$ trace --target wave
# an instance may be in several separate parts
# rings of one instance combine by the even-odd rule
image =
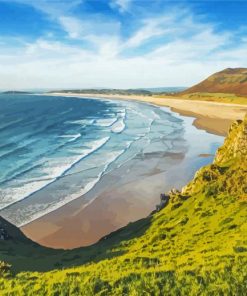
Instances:
[[[24,120],[22,119],[17,119],[19,120],[15,120],[7,123],[0,126],[0,131],[2,131],[12,126],[14,126],[18,123],[22,122]]]
[[[151,132],[152,126],[154,124],[155,120],[153,119],[149,119],[149,123],[148,130],[147,134]]]
[[[144,113],[137,111],[139,110],[131,109],[131,113],[135,114],[145,119],[150,118],[145,114]]]
[[[3,179],[5,180],[0,181],[0,185],[3,185],[17,178],[22,176],[27,173],[33,170],[34,169],[41,167],[42,164],[40,163],[38,163],[34,165],[16,173],[17,174],[11,174],[11,178],[10,176],[9,178],[7,174],[7,178]],[[25,164],[22,166],[24,167],[27,165]],[[32,162],[28,162],[28,164],[30,163]]]
[[[68,121],[64,122],[70,124],[83,125],[81,126],[92,125],[95,121],[95,119],[82,119],[80,120]]]
[[[0,150],[3,149],[9,148],[16,147],[16,144],[12,142],[8,143],[4,143],[3,145],[0,145]]]
[[[13,183],[18,187],[12,186],[8,186],[8,188],[0,191],[0,208],[1,210],[10,206],[20,201],[29,197],[38,191],[46,187],[50,184],[54,182],[64,175],[78,163],[83,159],[87,157],[101,148],[110,140],[110,137],[107,137],[91,142],[91,148],[85,149],[80,155],[76,157],[56,158],[50,161],[46,161],[46,163],[42,164],[42,172],[45,178],[23,180],[22,182],[13,180]],[[12,189],[16,188],[16,190]]]
[[[81,135],[79,132],[78,134],[72,135],[63,135],[58,137],[61,138],[68,138],[70,139],[66,142],[72,142],[76,140],[81,137]]]
[[[111,131],[114,133],[120,134],[121,133],[124,131],[126,126],[125,123],[127,115],[126,113],[126,109],[124,109],[117,113],[122,115],[118,117],[116,122],[112,125]]]
[[[58,114],[59,116],[70,113],[72,110],[73,112],[73,108],[69,108],[68,110],[63,111]]]
[[[34,169],[34,168],[41,167],[41,165],[45,163],[45,160],[42,158],[47,158],[51,156],[57,157],[54,154],[61,151],[61,148],[65,147],[67,144],[72,142],[81,137],[81,134],[77,134],[75,135],[65,135],[60,137],[70,138],[69,139],[69,140],[55,147],[53,147],[53,150],[48,151],[46,150],[34,156],[30,159],[19,166],[15,167],[15,169],[8,172],[4,180],[0,180],[0,185],[2,185],[24,175]],[[8,156],[17,151],[20,149],[28,147],[31,143],[37,143],[40,141],[38,140],[33,140],[33,141],[28,144],[28,145],[20,147],[18,147],[14,150],[7,153],[6,152],[7,156]],[[76,155],[81,155],[81,150],[76,153]],[[33,164],[36,162],[35,166]],[[69,152],[73,152],[71,151],[69,150]],[[31,166],[28,165],[31,164]],[[1,155],[0,158],[1,160]]]
[[[24,149],[25,149],[30,145],[36,142],[38,142],[38,140],[30,140],[32,141],[27,141],[27,143],[25,143],[25,144],[15,148],[15,149],[12,150],[0,155],[0,160],[9,156],[16,153],[16,152],[21,151]]]
[[[154,115],[154,119],[161,119],[159,115],[154,111],[152,109],[152,114]]]
[[[119,118],[112,126],[111,131],[114,133],[122,133],[124,131],[125,127],[126,127],[125,122],[123,117]]]
[[[68,193],[63,199],[54,201],[54,203],[44,204],[44,208],[41,209],[42,205],[39,204],[38,211],[35,204],[30,205],[30,210],[23,215],[23,217],[28,217],[24,220],[14,221],[19,227],[24,225],[43,216],[44,215],[56,210],[68,203],[82,196],[88,192],[96,186],[96,184],[100,181],[103,176],[116,168],[119,168],[139,153],[139,151],[135,151],[133,155],[129,155],[125,161],[121,161],[115,168],[110,166],[115,163],[121,156],[125,154],[129,149],[135,141],[129,141],[124,149],[119,150],[113,152],[111,151],[104,153],[104,158],[107,159],[107,163],[103,166],[101,172],[90,181],[83,187],[79,189],[73,193]],[[67,174],[63,174],[59,177],[52,180],[57,180],[60,178],[65,178],[75,174],[78,174],[84,172],[84,170],[74,172]],[[33,179],[31,185],[36,186],[39,184],[37,182],[47,181],[44,179],[37,180]],[[91,199],[83,206],[87,207],[86,206],[91,203],[95,199]],[[57,174],[50,174],[50,178]],[[141,138],[137,138],[138,141]]]
[[[56,151],[59,151],[59,149],[66,145],[67,142],[59,146],[57,146],[55,150],[50,151],[49,155],[47,152],[48,151],[39,152],[39,154],[35,155],[34,154],[32,158],[27,159],[27,161],[26,161],[13,169],[8,171],[4,178],[6,179],[2,180],[1,179],[0,185],[6,184],[7,183],[17,178],[22,176],[36,168],[41,167],[41,166],[44,162],[43,156],[44,157],[48,158],[47,157]],[[33,141],[38,143],[40,141]],[[16,148],[15,152],[17,150]]]
[[[106,118],[102,119],[98,119],[94,122],[98,125],[104,127],[110,127],[116,122],[117,122],[118,119],[116,118]]]
[[[52,204],[49,205],[49,208],[44,208],[43,210],[35,211],[34,214],[28,215],[28,219],[27,221],[23,221],[17,225],[19,226],[17,227],[21,227],[28,223],[29,223],[51,212],[56,210],[74,200],[84,195],[94,188],[94,187],[101,179],[107,171],[107,168],[121,156],[125,151],[126,150],[119,150],[121,151],[117,151],[109,153],[108,154],[108,163],[104,166],[102,170],[93,180],[89,182],[83,187],[75,193],[71,193],[61,200]],[[88,206],[95,199],[91,199],[83,206]]]
[[[45,187],[47,185],[47,181],[36,181],[38,182],[33,182],[29,184],[16,184],[16,187],[12,186],[5,189],[6,190],[1,190],[0,195],[0,210],[6,209],[8,207],[13,204],[14,204],[19,201],[24,199],[33,193],[38,191]]]

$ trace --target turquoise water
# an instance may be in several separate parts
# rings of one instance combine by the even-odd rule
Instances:
[[[170,152],[186,153],[190,144],[184,137],[186,130],[183,118],[162,108],[135,102],[88,99],[34,95],[0,95],[1,112],[0,117],[0,213],[17,225],[22,225],[46,214],[89,192],[107,173],[120,167],[140,155]],[[207,139],[208,150],[215,151],[222,141],[220,137],[210,135],[210,139]],[[200,141],[201,139],[197,136],[196,141]]]

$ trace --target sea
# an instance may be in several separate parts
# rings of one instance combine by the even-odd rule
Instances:
[[[188,134],[188,126],[185,119],[170,111],[166,108],[161,108],[150,104],[131,101],[91,98],[59,97],[46,95],[0,94],[0,214],[18,226],[24,225],[44,215],[53,211],[86,194],[100,181],[102,177],[126,164],[138,156],[158,153],[181,152],[185,153],[192,144],[182,135]],[[201,140],[200,148],[205,146],[204,153],[214,153],[223,142],[223,138],[203,132],[199,132],[194,139],[196,147]],[[180,138],[179,144],[173,145]]]

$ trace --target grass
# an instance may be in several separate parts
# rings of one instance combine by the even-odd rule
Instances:
[[[134,295],[246,295],[247,285],[247,189],[246,185],[247,175],[247,118],[245,122],[238,122],[233,125],[223,147],[219,149],[214,163],[199,170],[192,181],[184,187],[181,193],[171,194],[168,206],[145,219],[130,224],[126,227],[114,233],[94,246],[70,251],[60,251],[56,254],[51,255],[59,262],[65,264],[56,269],[44,272],[24,271],[16,273],[15,269],[5,270],[0,281],[0,295]],[[65,259],[70,260],[69,264],[75,266],[67,268]],[[34,260],[37,270],[39,262]],[[22,260],[30,260],[25,255]]]
[[[0,261],[7,262],[11,265],[13,273],[16,274],[22,271],[47,271],[55,269],[81,265],[90,262],[97,262],[104,259],[116,256],[116,251],[110,252],[111,248],[123,240],[128,240],[134,237],[136,238],[142,235],[150,225],[151,216],[129,224],[125,227],[114,232],[107,236],[107,239],[103,239],[91,246],[79,248],[72,250],[58,250],[44,247],[37,244],[28,239],[14,226],[5,221],[5,227],[12,238],[5,241],[1,241],[0,246]]]
[[[175,98],[179,98],[187,100],[204,101],[212,102],[225,103],[238,104],[243,105],[247,105],[247,99],[246,97],[236,96],[235,94],[223,93],[214,93],[202,92],[198,92],[196,93],[187,94],[181,95],[177,94],[173,95]],[[162,95],[158,97],[162,97],[167,98],[167,95],[162,96]],[[170,95],[169,98],[171,97]]]

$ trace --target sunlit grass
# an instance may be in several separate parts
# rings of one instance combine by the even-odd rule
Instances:
[[[247,97],[243,97],[237,96],[233,94],[225,93],[212,93],[202,92],[198,92],[196,93],[186,94],[182,95],[176,94],[173,95],[174,98],[178,98],[187,100],[204,101],[213,102],[224,103],[239,104],[243,105],[247,105]],[[166,95],[159,95],[159,97],[167,98],[168,96]],[[169,96],[170,99],[172,97],[170,96]]]

